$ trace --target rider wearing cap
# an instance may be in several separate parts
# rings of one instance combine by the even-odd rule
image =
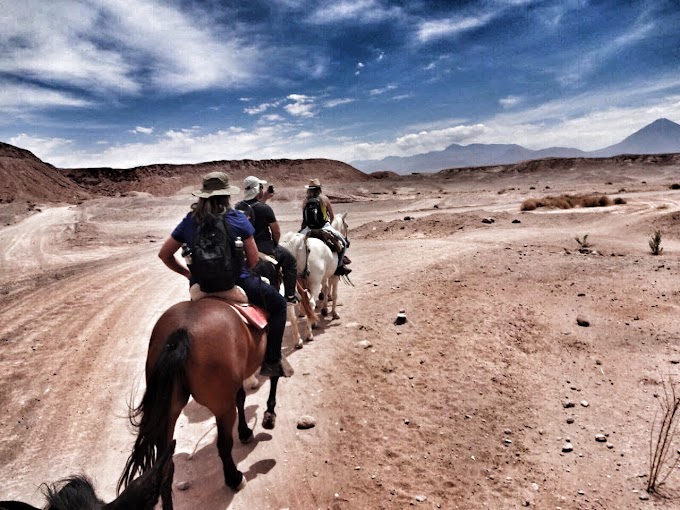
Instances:
[[[283,272],[283,282],[286,301],[290,303],[298,302],[295,292],[297,273],[297,265],[295,257],[286,249],[278,244],[281,236],[280,226],[272,208],[261,200],[266,193],[265,188],[268,182],[255,176],[247,176],[244,181],[244,200],[237,204],[237,208],[241,208],[240,204],[244,204],[250,207],[252,211],[251,220],[255,229],[254,238],[259,252],[272,256],[277,260]],[[273,186],[272,191],[268,194],[273,194]]]

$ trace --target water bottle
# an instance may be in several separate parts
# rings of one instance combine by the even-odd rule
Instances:
[[[235,240],[234,245],[235,243],[236,252],[242,257],[244,253],[244,246],[241,237],[237,237]]]
[[[184,259],[187,266],[191,265],[192,263],[192,255],[190,247],[185,243],[183,244],[182,245],[182,249],[181,254]]]

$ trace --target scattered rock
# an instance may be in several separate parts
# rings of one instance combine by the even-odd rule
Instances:
[[[303,415],[298,419],[297,426],[298,429],[304,430],[313,428],[316,424],[315,418],[309,415]]]
[[[409,216],[405,216],[404,219],[404,221],[409,221],[413,219],[413,218]]]
[[[613,449],[614,447],[615,446],[611,443],[607,443],[606,446],[609,449]]]
[[[515,219],[510,223],[517,224],[521,223],[521,221],[517,219]]]
[[[562,452],[568,453],[573,451],[573,445],[569,442],[567,442],[563,444],[562,448]]]
[[[604,434],[600,433],[599,433],[595,435],[595,440],[598,442],[606,442],[607,440],[606,436]]]
[[[581,315],[578,315],[576,319],[577,324],[582,327],[589,327],[590,325],[590,321],[585,317]]]
[[[495,222],[496,221],[492,218],[488,217],[487,218],[483,218],[481,221],[486,224],[491,224]]]
[[[399,313],[398,313],[394,321],[394,324],[397,325],[402,325],[406,323],[407,321],[407,319],[405,313],[401,312]]]
[[[566,423],[569,424],[573,424],[575,420],[574,419],[573,417],[569,417],[568,419],[567,417]]]
[[[567,401],[562,404],[563,406],[563,408],[571,408],[575,407],[575,403],[570,401]]]
[[[581,406],[584,407],[588,407],[589,405],[588,401],[586,400],[582,400],[580,403]]]
[[[511,429],[506,428],[506,429],[503,430],[504,434],[509,435],[512,433]]]
[[[372,347],[372,345],[370,341],[366,340],[362,340],[357,343],[357,346],[362,348],[365,349]]]
[[[176,484],[177,489],[181,491],[185,491],[189,489],[191,485],[190,482],[186,481],[183,481]]]
[[[643,494],[640,494],[639,499],[645,501],[649,500],[650,498],[649,494],[645,493],[641,493]]]
[[[510,438],[505,438],[503,442],[504,442],[505,445],[509,445],[512,444],[512,440],[508,439]]]
[[[415,498],[416,501],[419,502],[425,502],[427,499],[428,498],[424,495],[416,495]]]

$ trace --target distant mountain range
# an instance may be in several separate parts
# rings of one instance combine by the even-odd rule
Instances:
[[[387,157],[380,160],[362,160],[350,162],[352,166],[364,172],[391,171],[400,174],[407,174],[415,172],[436,172],[444,169],[511,164],[521,161],[555,157],[560,158],[573,158],[578,157],[587,158],[610,157],[622,154],[647,154],[680,153],[680,125],[665,118],[660,118],[614,145],[594,151],[582,151],[578,149],[562,147],[554,147],[538,150],[531,150],[516,144],[475,144],[465,145],[453,144],[441,151],[434,151],[407,157]]]

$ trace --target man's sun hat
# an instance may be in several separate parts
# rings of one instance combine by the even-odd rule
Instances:
[[[229,185],[229,176],[223,172],[211,172],[203,177],[202,185],[202,189],[197,191],[192,192],[192,195],[201,198],[208,198],[212,196],[227,195],[237,195],[240,191],[239,187]]]
[[[316,179],[311,179],[309,180],[309,184],[304,186],[306,189],[321,188],[321,185],[319,179],[318,179],[314,178]]]
[[[254,176],[249,176],[244,179],[244,199],[249,200],[256,197],[260,191],[260,187],[266,185],[267,181]]]

